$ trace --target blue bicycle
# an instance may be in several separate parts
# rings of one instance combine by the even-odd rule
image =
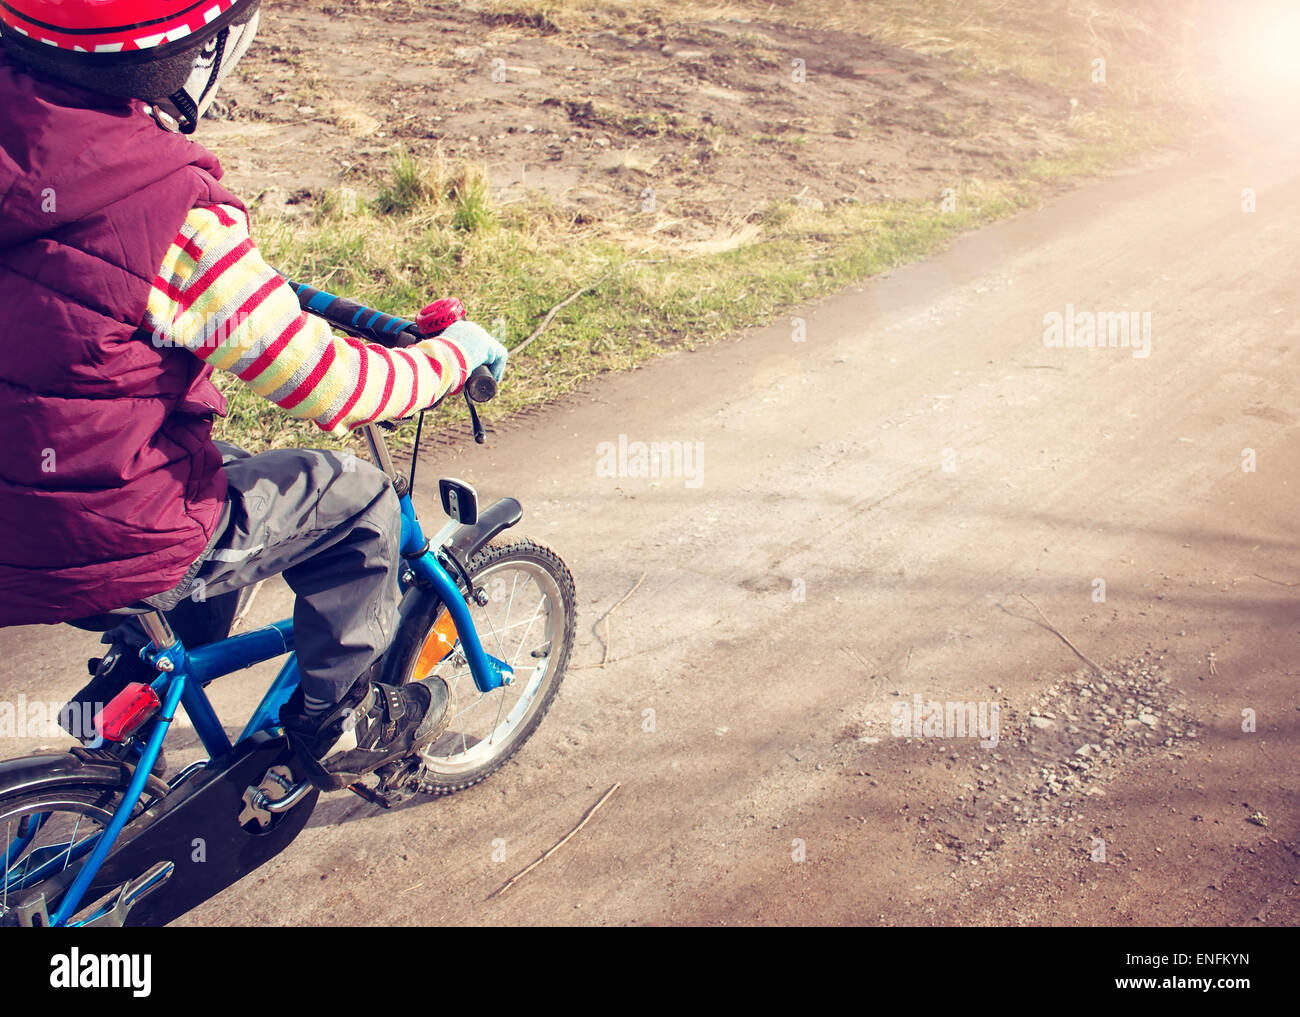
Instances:
[[[151,642],[140,653],[159,672],[152,684],[127,686],[95,719],[106,749],[81,749],[0,762],[1,924],[31,926],[121,926],[165,924],[218,893],[283,850],[304,828],[320,795],[289,747],[277,716],[298,682],[292,621],[282,621],[204,646],[187,649],[174,635],[162,613],[135,606],[113,614],[138,616]],[[402,596],[397,634],[384,658],[382,682],[397,684],[439,675],[451,690],[448,729],[434,744],[348,788],[374,804],[387,808],[416,794],[450,794],[482,781],[516,752],[539,725],[557,692],[573,647],[576,602],[573,579],[560,557],[528,539],[496,540],[522,518],[519,502],[508,497],[481,509],[472,486],[450,478],[439,481],[441,500],[449,520],[431,540],[424,535],[411,498],[419,447],[418,427],[408,478],[397,472],[379,427],[369,426],[363,433],[375,462],[391,478],[401,503]],[[203,690],[216,678],[286,654],[287,660],[240,735],[232,743]],[[296,284],[302,306],[350,334],[391,345],[406,345],[420,335],[414,323]],[[179,706],[183,706],[209,758],[186,767],[166,782],[151,773]],[[495,379],[481,368],[464,388],[477,442],[485,437],[474,404],[495,396]]]

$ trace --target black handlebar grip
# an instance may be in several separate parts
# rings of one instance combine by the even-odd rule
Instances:
[[[496,396],[498,388],[496,380],[486,365],[480,365],[471,374],[467,380],[465,388],[469,399],[479,403],[488,402]]]

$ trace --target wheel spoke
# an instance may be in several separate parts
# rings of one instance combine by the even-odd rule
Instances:
[[[20,874],[19,885],[26,880],[29,874],[32,862],[35,855],[35,851],[29,843],[27,852],[23,858]]]
[[[4,816],[5,838],[2,854],[5,862],[0,878],[0,916],[11,918],[9,900],[13,889],[16,904],[41,892],[48,880],[60,878],[60,874],[72,872],[73,857],[81,858],[111,821],[112,813],[92,802],[104,793],[105,787],[89,785],[47,793],[35,791],[18,801],[11,801]],[[86,837],[81,834],[82,824],[87,826]],[[82,907],[83,914],[94,915]]]
[[[511,608],[513,604],[514,599],[519,580],[519,574],[516,572],[512,586],[511,593],[507,604],[505,620],[508,622]]]
[[[62,871],[66,869],[71,856],[72,849],[76,842],[76,836],[82,817],[79,815],[69,840],[67,851],[65,855],[63,867]]]
[[[512,670],[516,663],[534,623],[541,612],[547,601],[545,596],[543,596],[534,612],[532,617],[516,651],[514,657],[510,662]]]
[[[494,720],[489,740],[499,728],[500,724],[500,717],[506,701],[506,696],[503,694],[500,698],[496,717]],[[503,691],[509,688],[509,686],[503,686]]]
[[[522,620],[499,630],[501,633],[527,625],[531,622],[528,620]],[[543,598],[543,602],[545,602],[545,598]],[[504,651],[503,653],[503,659],[504,657]]]
[[[483,615],[490,631],[495,640],[499,654],[504,655],[504,648],[502,642],[501,635],[492,622],[490,612],[484,610]]]
[[[458,720],[464,717],[469,713],[491,697],[500,693],[504,690],[502,689],[494,690],[492,693],[481,695],[469,706],[458,712],[455,719]]]

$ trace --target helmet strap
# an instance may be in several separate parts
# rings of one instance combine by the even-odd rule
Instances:
[[[197,126],[198,118],[197,106],[186,90],[182,88],[169,96],[168,98],[180,115],[177,125],[181,133],[188,135],[194,133]]]
[[[207,83],[196,102],[184,87],[167,97],[181,115],[178,125],[181,133],[188,135],[194,133],[200,116],[198,107],[215,87],[221,72],[223,56],[230,30],[228,26],[221,30],[215,38],[216,46],[212,66]]]

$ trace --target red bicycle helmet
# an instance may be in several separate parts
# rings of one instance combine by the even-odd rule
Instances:
[[[256,27],[259,0],[0,0],[0,35],[9,51],[36,70],[93,90],[155,103],[167,98],[180,116],[181,130],[191,133],[220,76],[243,54]],[[199,66],[206,72],[211,68],[198,96],[185,87]],[[239,31],[237,46],[226,52],[232,29]]]

